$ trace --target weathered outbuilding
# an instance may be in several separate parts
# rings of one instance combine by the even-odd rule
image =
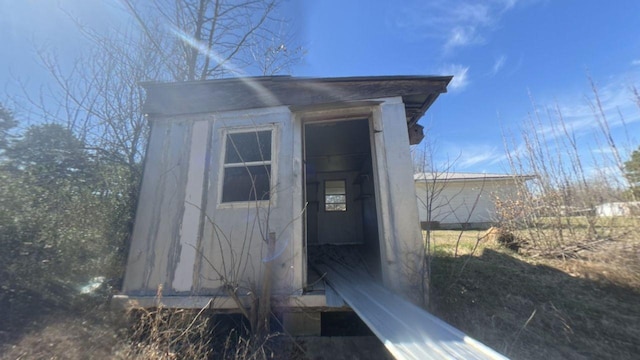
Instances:
[[[438,229],[487,229],[497,221],[496,201],[515,200],[519,189],[525,181],[536,178],[530,175],[478,173],[434,172],[430,173],[418,173],[414,175],[418,206],[419,217],[423,228]]]
[[[387,288],[410,295],[420,266],[422,245],[409,147],[422,139],[422,128],[417,122],[446,87],[451,77],[419,76],[317,78],[271,77],[238,78],[192,82],[144,84],[148,97],[143,110],[152,124],[136,218],[121,298],[136,299],[141,305],[151,305],[160,286],[166,306],[199,307],[215,297],[212,307],[233,310],[237,305],[230,297],[230,290],[241,299],[262,285],[267,277],[279,306],[323,308],[329,306],[324,291],[318,290],[317,275],[309,266],[309,256],[323,248],[359,254],[370,271]]]

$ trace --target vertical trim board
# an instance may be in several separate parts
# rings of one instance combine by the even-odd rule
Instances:
[[[186,186],[184,202],[184,210],[180,227],[179,254],[172,285],[173,289],[177,292],[192,291],[193,283],[194,267],[196,259],[196,249],[198,242],[201,214],[203,210],[203,200],[205,167],[208,139],[208,121],[198,121],[193,124],[188,164]]]

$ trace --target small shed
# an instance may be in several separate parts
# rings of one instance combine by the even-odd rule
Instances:
[[[356,253],[385,287],[410,296],[419,265],[422,245],[412,177],[410,146],[423,140],[422,128],[417,122],[441,93],[445,92],[451,77],[411,76],[332,78],[299,78],[284,76],[236,78],[192,82],[143,84],[148,96],[143,111],[148,117],[151,129],[137,212],[121,299],[132,299],[144,306],[151,306],[160,287],[164,305],[178,307],[202,307],[214,298],[211,307],[233,311],[237,303],[232,297],[244,298],[263,284],[267,267],[276,304],[282,307],[323,309],[331,305],[324,290],[318,287],[318,275],[310,266],[310,257],[328,247],[335,253]]]
[[[417,122],[446,87],[452,77],[416,76],[388,77],[324,78],[261,77],[144,85],[148,95],[144,106],[151,128],[135,223],[121,296],[115,298],[118,303],[130,301],[145,307],[157,306],[159,300],[166,307],[202,308],[241,313],[256,332],[267,331],[272,312],[278,314],[286,331],[299,335],[322,335],[323,321],[329,311],[354,311],[397,359],[443,358],[505,359],[504,357],[406,300],[426,300],[424,249],[415,203],[410,146],[423,140],[422,128]]]
[[[472,228],[481,229],[490,227],[496,219],[495,198],[506,199],[512,198],[517,194],[518,184],[535,177],[527,175],[496,174],[482,173],[440,173],[435,172],[413,174],[418,204],[419,219],[424,230],[428,226],[432,229],[461,229]]]

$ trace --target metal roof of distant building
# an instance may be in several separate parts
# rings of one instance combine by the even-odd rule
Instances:
[[[504,174],[488,173],[447,173],[445,172],[441,173],[436,172],[432,173],[420,173],[414,174],[414,181],[454,181],[477,180],[497,180],[522,179],[529,180],[535,178],[535,175]]]

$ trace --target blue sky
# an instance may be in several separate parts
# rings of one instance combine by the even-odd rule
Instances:
[[[447,93],[441,96],[422,120],[435,144],[437,162],[454,161],[454,170],[472,172],[505,172],[509,170],[504,162],[503,130],[516,133],[533,108],[532,97],[538,110],[558,106],[567,122],[583,141],[584,148],[593,148],[591,131],[596,125],[588,100],[593,98],[587,75],[591,76],[596,83],[615,135],[622,140],[619,112],[623,115],[633,147],[640,141],[640,107],[634,104],[630,86],[640,87],[640,0],[622,0],[610,2],[590,0],[541,1],[531,0],[410,0],[406,1],[288,0],[280,12],[290,18],[295,37],[309,51],[303,62],[293,68],[292,75],[321,77],[371,75],[455,75]],[[58,8],[63,7],[98,27],[106,27],[127,19],[111,1],[87,0],[0,0],[0,42],[5,46],[0,61],[0,82],[8,92],[16,90],[10,79],[12,74],[37,87],[47,82],[46,74],[37,66],[33,45],[46,45],[69,57],[83,51],[83,43],[78,38],[73,25]]]

